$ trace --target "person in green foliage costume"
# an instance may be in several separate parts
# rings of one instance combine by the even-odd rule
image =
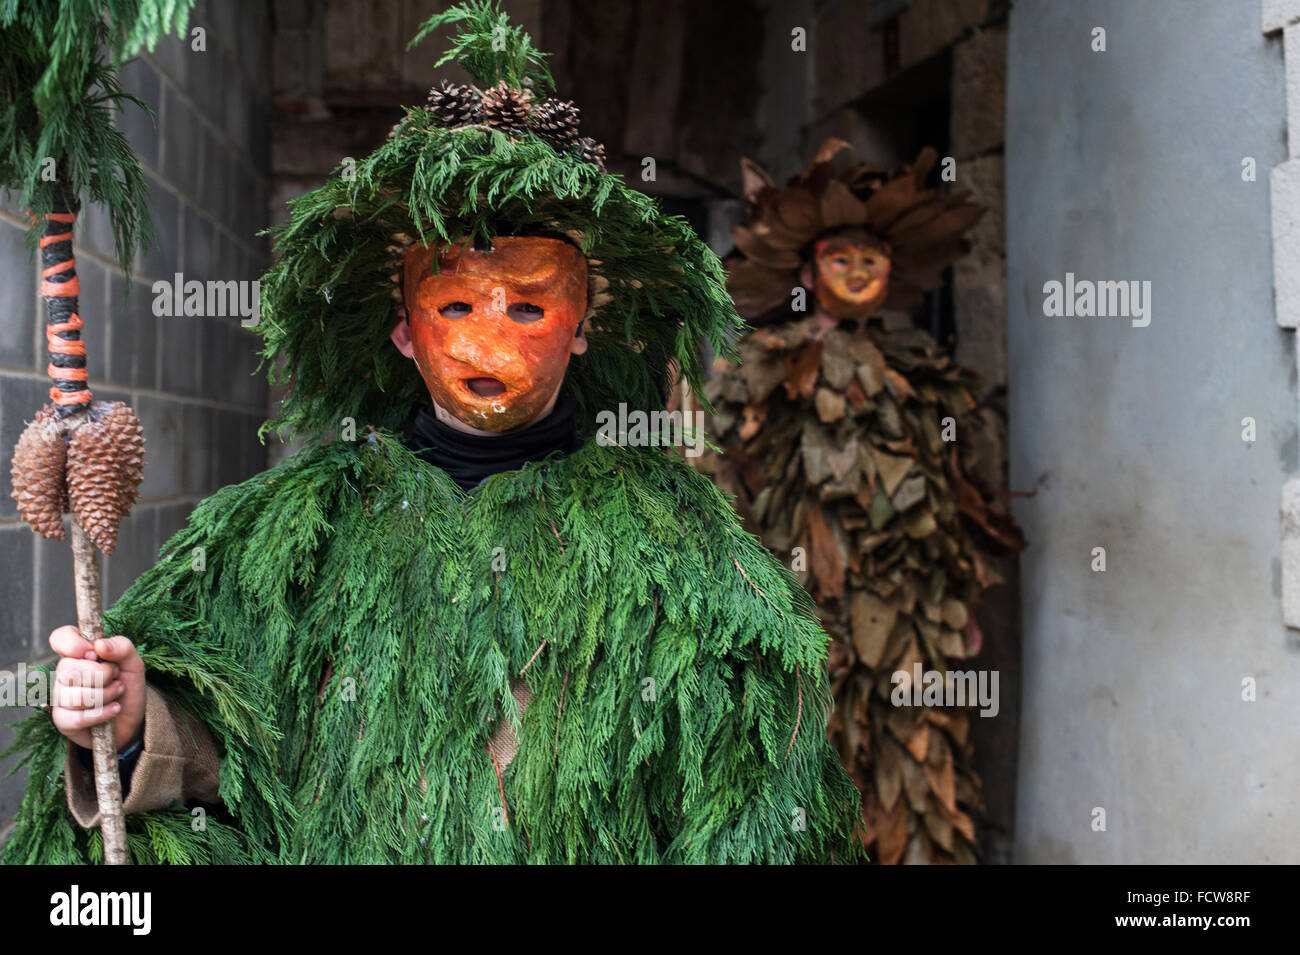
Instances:
[[[662,411],[672,366],[698,386],[703,341],[727,355],[742,324],[728,298],[719,262],[684,223],[600,168],[600,147],[576,137],[576,109],[553,98],[543,57],[492,3],[473,2],[433,17],[415,40],[445,22],[462,24],[450,53],[484,89],[444,85],[349,175],[295,201],[263,289],[263,354],[293,390],[267,429],[312,441],[283,464],[211,496],[105,617],[116,642],[109,688],[142,675],[143,742],[123,759],[132,861],[336,863],[813,863],[858,861],[858,795],[828,742],[827,640],[804,589],[739,523],[727,498],[676,453],[589,438],[600,410]],[[3,857],[9,863],[98,861],[101,847],[80,752],[41,712],[17,733],[31,784]],[[559,349],[539,334],[517,349],[515,365],[494,364],[505,347],[565,308],[580,305]],[[515,424],[506,412],[543,398],[557,361],[567,372],[536,415]],[[480,372],[444,402],[448,355]],[[446,330],[499,321],[500,340],[477,340]],[[545,310],[511,297],[537,275],[536,296],[553,296]],[[69,657],[81,652],[67,627],[51,636]]]

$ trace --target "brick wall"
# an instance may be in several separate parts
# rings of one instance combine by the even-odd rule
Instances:
[[[89,206],[78,220],[77,262],[92,389],[97,399],[124,400],[139,414],[149,445],[140,503],[123,523],[115,555],[101,559],[105,602],[112,603],[135,577],[153,564],[162,542],[182,526],[195,503],[216,489],[264,469],[267,456],[255,433],[266,412],[265,380],[254,376],[256,337],[235,318],[154,316],[152,283],[182,273],[187,280],[256,280],[267,265],[267,245],[254,234],[268,222],[271,15],[260,0],[211,0],[198,4],[190,27],[203,27],[206,50],[196,52],[191,41],[172,38],[122,70],[123,84],[155,110],[157,126],[139,109],[123,114],[118,121],[146,169],[159,245],[141,256],[129,281],[117,267],[106,216]],[[12,196],[0,204],[0,547],[0,669],[12,670],[19,661],[48,660],[47,634],[56,626],[76,622],[69,546],[35,536],[16,516],[9,475],[12,446],[48,390],[37,264],[25,253],[23,224]],[[0,836],[18,807],[25,784],[21,776],[0,780]],[[0,711],[0,749],[12,735],[5,724],[29,714],[29,709]]]

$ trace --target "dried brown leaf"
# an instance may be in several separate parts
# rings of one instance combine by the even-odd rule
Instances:
[[[832,423],[844,417],[846,406],[846,401],[844,395],[823,387],[816,390],[814,398],[815,409],[820,420],[824,423]]]
[[[786,394],[790,398],[800,397],[806,399],[812,395],[820,372],[823,346],[823,342],[813,342],[795,354],[786,356],[783,361],[786,377]]]
[[[886,494],[892,497],[910,468],[913,462],[911,458],[888,454],[877,449],[873,449],[874,462]]]
[[[874,670],[879,664],[889,636],[893,630],[897,617],[897,608],[893,602],[881,599],[869,591],[860,590],[854,592],[851,599],[851,614],[853,642],[859,658],[866,666]]]
[[[812,506],[807,509],[806,526],[808,531],[811,550],[811,568],[816,579],[820,599],[837,598],[843,597],[847,558],[831,529],[821,506]]]
[[[920,722],[905,745],[911,757],[919,762],[924,759],[929,749],[931,728],[929,722]]]

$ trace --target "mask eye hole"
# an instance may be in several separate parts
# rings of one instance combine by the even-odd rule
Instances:
[[[472,307],[468,303],[457,301],[448,304],[438,310],[441,316],[450,320],[457,320],[462,318],[471,313]]]
[[[517,303],[509,306],[507,310],[508,316],[517,323],[531,323],[541,320],[544,316],[544,310],[540,307],[530,303]]]

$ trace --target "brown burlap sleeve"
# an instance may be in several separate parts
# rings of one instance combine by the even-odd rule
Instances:
[[[155,688],[147,685],[143,745],[131,777],[130,790],[122,806],[127,814],[145,812],[187,801],[214,803],[219,801],[218,790],[220,760],[208,730],[202,722],[171,702]],[[76,822],[86,829],[100,825],[93,775],[83,768],[75,752],[75,744],[69,740],[64,772],[69,809]]]

